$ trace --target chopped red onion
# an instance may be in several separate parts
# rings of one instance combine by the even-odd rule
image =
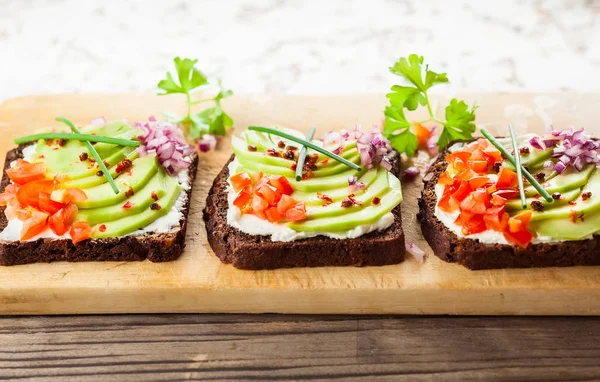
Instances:
[[[105,118],[103,117],[100,117],[93,119],[91,122],[92,125],[97,128],[100,128],[105,126],[107,122]]]
[[[412,166],[408,168],[404,171],[405,176],[414,177],[420,174],[419,170],[416,166]]]
[[[362,165],[370,168],[378,164],[390,171],[391,169],[391,164],[384,158],[393,151],[390,143],[382,134],[378,127],[374,127],[371,133],[364,132],[359,136],[358,136],[356,145],[359,151],[361,162]]]
[[[417,261],[421,264],[423,265],[425,252],[421,249],[415,244],[413,243],[407,243],[406,245],[406,249],[410,254],[414,256]]]
[[[175,125],[167,121],[158,121],[152,115],[147,123],[135,122],[133,126],[145,132],[139,138],[141,144],[138,150],[142,156],[151,155],[156,155],[162,166],[171,174],[173,174],[187,168],[191,165],[191,160],[189,156],[194,152],[194,148],[187,144],[182,131]]]
[[[551,131],[552,139],[545,139],[544,143],[549,140],[556,141],[552,155],[553,158],[559,158],[559,161],[555,164],[554,168],[560,175],[571,165],[580,172],[587,164],[600,165],[600,159],[598,153],[600,146],[597,141],[591,139],[589,135],[585,134],[584,129],[575,130],[571,127],[561,131]],[[548,143],[546,146],[549,147]]]
[[[545,162],[544,162],[543,166],[545,169],[549,169],[553,167],[554,166],[554,162],[550,160],[549,160]]]
[[[351,176],[349,177],[348,178],[348,187],[350,192],[354,192],[358,190],[366,188],[366,184],[362,182],[358,182],[358,178],[355,176]]]
[[[207,152],[215,149],[218,142],[216,137],[214,135],[208,134],[204,134],[198,143],[198,146],[201,152]]]
[[[530,145],[534,148],[540,150],[545,150],[545,146],[543,146],[543,144],[540,138],[541,137],[535,136],[529,140]]]

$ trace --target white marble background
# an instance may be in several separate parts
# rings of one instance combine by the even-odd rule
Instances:
[[[384,92],[396,80],[386,69],[399,56],[415,52],[423,54],[433,69],[448,72],[451,90],[517,91],[526,90],[563,90],[600,91],[600,0],[563,1],[419,0],[394,1],[322,0],[151,1],[131,0],[0,0],[0,100],[23,95],[44,93],[153,91],[176,55],[198,58],[200,68],[208,74],[222,76],[226,85],[238,92],[310,93]]]

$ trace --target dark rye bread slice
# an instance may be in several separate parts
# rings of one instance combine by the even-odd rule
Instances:
[[[419,218],[424,236],[433,250],[434,254],[446,262],[455,262],[473,270],[508,268],[557,267],[584,265],[600,265],[600,236],[596,235],[589,240],[531,244],[526,248],[516,246],[496,244],[485,244],[473,239],[459,238],[444,225],[435,215],[435,208],[437,201],[435,186],[440,176],[448,168],[444,156],[450,151],[447,149],[441,153],[433,164],[424,178],[424,187],[419,203]]]
[[[136,236],[127,236],[115,238],[97,239],[89,239],[73,245],[71,239],[40,239],[25,242],[0,240],[0,265],[8,266],[29,263],[63,261],[75,262],[90,261],[139,261],[147,259],[153,262],[163,262],[176,260],[182,254],[185,244],[185,238],[187,226],[187,219],[191,197],[191,187],[186,191],[187,199],[182,212],[184,216],[180,221],[180,228],[169,233],[147,234]],[[23,148],[27,145],[20,145],[19,147],[8,152],[5,161],[4,170],[8,169],[12,161],[23,157]],[[192,185],[196,174],[198,163],[198,156],[194,155],[193,162],[189,169],[189,184]],[[8,223],[4,213],[4,207],[0,207],[0,233],[4,230]],[[0,183],[0,190],[3,191],[10,181],[5,171]]]
[[[338,240],[320,236],[288,242],[271,241],[269,236],[246,234],[227,224],[228,203],[227,198],[227,180],[229,176],[228,164],[235,158],[233,154],[214,181],[208,196],[203,216],[206,223],[208,240],[217,257],[224,263],[231,263],[235,268],[251,270],[303,267],[340,266],[378,266],[401,263],[404,259],[405,243],[401,220],[401,208],[399,204],[393,211],[395,219],[393,225],[384,231],[372,232],[358,238]],[[397,159],[393,165],[393,174],[400,175],[400,163]]]

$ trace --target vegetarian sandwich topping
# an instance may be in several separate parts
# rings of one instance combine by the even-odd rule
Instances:
[[[465,236],[491,231],[501,233],[508,243],[525,247],[537,237],[544,237],[548,240],[582,240],[598,232],[600,225],[600,202],[592,198],[596,191],[600,191],[600,173],[596,170],[599,163],[598,144],[581,130],[568,129],[561,131],[552,131],[545,135],[530,135],[517,138],[511,130],[512,140],[495,138],[482,128],[482,133],[488,139],[480,139],[446,155],[447,169],[438,179],[438,184],[443,190],[438,199],[437,207],[443,212],[457,216],[454,222]]]
[[[327,132],[322,140],[313,139],[314,128],[306,134],[290,129],[252,126],[240,137],[233,137],[232,144],[236,159],[229,165],[232,207],[239,209],[242,215],[252,215],[276,225],[284,225],[294,231],[308,233],[345,235],[347,231],[366,226],[360,232],[386,228],[395,220],[391,212],[402,200],[399,180],[391,172],[396,153],[378,128],[366,132],[358,129]]]

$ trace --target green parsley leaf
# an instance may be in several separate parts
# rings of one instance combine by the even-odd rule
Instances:
[[[399,134],[395,134],[389,138],[391,145],[399,152],[405,152],[407,156],[412,157],[415,153],[417,149],[418,145],[417,139],[414,133],[411,132],[410,129],[406,129]]]
[[[411,130],[412,123],[405,118],[404,109],[414,111],[420,106],[426,106],[429,114],[429,119],[418,123],[433,121],[444,127],[437,144],[441,150],[452,140],[470,138],[475,130],[474,120],[475,116],[474,112],[476,108],[469,109],[465,102],[454,99],[446,109],[446,122],[436,119],[432,109],[427,92],[432,86],[449,82],[446,73],[437,73],[429,69],[428,65],[424,65],[424,57],[412,53],[406,58],[400,58],[393,66],[389,68],[392,73],[402,77],[408,82],[408,86],[394,85],[386,96],[390,100],[390,104],[385,110],[384,134],[390,141],[393,147],[400,153],[405,152],[409,157],[414,155],[418,147],[416,136]]]
[[[463,101],[459,101],[456,99],[452,99],[450,103],[446,108],[446,121],[444,124],[444,128],[438,141],[438,147],[441,149],[447,146],[452,141],[462,139],[470,139],[475,131],[477,126],[472,122],[475,120],[475,106],[469,110],[468,105]]]
[[[166,92],[158,94],[163,95],[177,93],[189,94],[190,91],[208,83],[206,76],[194,67],[198,60],[184,59],[183,60],[178,57],[175,57],[174,62],[179,81],[179,85],[172,77],[171,73],[167,73],[167,78],[159,82],[158,87]]]
[[[424,58],[415,54],[411,54],[408,58],[400,58],[393,66],[389,68],[392,73],[403,77],[411,83],[422,92],[426,92],[431,86],[441,83],[447,83],[448,81],[445,73],[437,73],[429,70],[427,65],[425,69],[425,80],[423,80],[423,70],[422,66]]]
[[[172,122],[182,124],[189,138],[194,139],[200,139],[204,134],[225,135],[227,127],[233,127],[233,121],[229,115],[225,113],[220,102],[223,99],[234,94],[231,90],[223,88],[221,80],[217,79],[218,92],[214,97],[197,101],[191,101],[191,92],[196,89],[210,85],[205,75],[194,66],[199,60],[175,57],[174,62],[177,75],[177,80],[174,79],[171,73],[167,73],[166,78],[159,82],[158,87],[163,91],[158,93],[160,95],[179,93],[186,95],[187,103],[187,114],[183,117],[179,117],[174,113],[166,112],[162,113]],[[214,106],[206,109],[199,113],[192,114],[191,110],[192,104],[214,101]]]

